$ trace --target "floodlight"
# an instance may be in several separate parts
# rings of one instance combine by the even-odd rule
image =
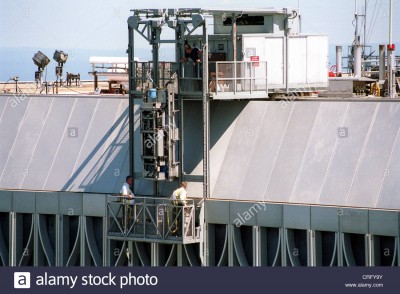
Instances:
[[[32,59],[35,65],[38,66],[38,70],[35,73],[35,79],[37,83],[41,84],[42,78],[42,73],[45,67],[49,64],[50,60],[47,56],[40,51],[38,51],[34,56]]]
[[[55,50],[57,51],[54,52],[53,59],[57,62],[62,64],[66,63],[66,62],[68,58],[68,54],[62,51]]]
[[[63,51],[55,50],[53,57],[53,58],[58,64],[58,66],[56,66],[55,73],[57,77],[57,80],[55,84],[56,86],[56,92],[58,95],[58,86],[62,86],[63,82],[62,81],[63,70],[63,66],[66,62],[68,58],[68,54],[64,52]]]
[[[40,51],[38,51],[34,56],[32,59],[33,59],[34,64],[40,68],[41,69],[43,69],[49,64],[50,60],[49,58]]]

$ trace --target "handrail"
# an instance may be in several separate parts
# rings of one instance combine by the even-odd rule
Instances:
[[[159,68],[154,69],[152,61],[136,61],[133,63],[134,69],[134,75],[133,79],[135,83],[136,87],[136,91],[144,92],[150,88],[164,88],[167,83],[172,81],[176,78],[176,74],[178,69],[178,62],[169,62],[159,61],[157,67]],[[153,83],[153,71],[158,69],[159,73],[158,84]]]
[[[242,93],[263,92],[268,93],[267,61],[238,61],[234,62],[230,61],[220,61],[215,63],[215,70],[214,74],[210,74],[211,77],[210,82],[210,91],[218,94],[224,92],[235,93],[233,94]]]
[[[166,241],[174,243],[178,242],[187,243],[191,243],[196,242],[195,213],[194,199],[187,199],[184,205],[168,198],[154,197],[135,197],[133,204],[130,197],[116,195],[107,195],[107,233],[109,237],[118,238],[125,240],[145,240],[155,242],[159,241],[163,242]]]

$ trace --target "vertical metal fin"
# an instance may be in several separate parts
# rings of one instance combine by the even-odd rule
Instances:
[[[92,258],[94,262],[95,266],[101,266],[102,264],[102,256],[100,253],[100,251],[96,242],[95,236],[93,228],[93,219],[90,217],[85,217],[85,232],[87,244]]]
[[[249,266],[243,247],[241,236],[241,234],[240,227],[234,227],[233,232],[233,241],[234,247],[238,261],[241,267],[242,266]]]
[[[80,247],[81,226],[82,219],[83,218],[79,217],[78,226],[74,244],[70,254],[69,255],[66,265],[67,266],[75,265],[79,257]]]
[[[48,216],[40,214],[36,217],[38,217],[38,231],[40,240],[44,254],[50,266],[55,266],[55,253],[50,241],[48,229],[46,220]]]

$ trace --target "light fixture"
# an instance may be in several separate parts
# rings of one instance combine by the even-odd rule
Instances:
[[[45,67],[49,64],[50,60],[47,56],[40,51],[38,51],[34,56],[32,59],[35,65],[38,66],[38,70],[35,73],[35,78],[36,82],[41,84],[42,74],[43,71]]]
[[[54,53],[53,58],[57,63],[61,63],[62,64],[66,63],[66,62],[68,58],[68,54],[64,53],[66,52],[56,50]]]
[[[58,64],[58,66],[56,66],[55,73],[57,77],[56,86],[56,91],[58,95],[58,85],[62,85],[63,66],[66,62],[68,58],[68,54],[62,51],[55,50],[53,57],[53,58]]]
[[[35,65],[42,69],[42,70],[47,66],[50,61],[50,59],[40,51],[36,52],[38,53],[35,53],[34,57],[32,58]]]

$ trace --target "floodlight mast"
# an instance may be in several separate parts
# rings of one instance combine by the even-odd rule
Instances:
[[[50,59],[44,54],[40,51],[38,51],[34,56],[32,59],[35,65],[38,66],[38,70],[35,73],[35,79],[36,83],[41,85],[42,83],[42,74],[44,69],[48,64],[50,61]]]
[[[56,50],[54,53],[53,58],[58,64],[58,66],[56,66],[55,73],[57,78],[56,83],[56,94],[58,94],[58,86],[62,86],[62,82],[63,68],[64,62],[65,64],[69,56],[65,52]]]

